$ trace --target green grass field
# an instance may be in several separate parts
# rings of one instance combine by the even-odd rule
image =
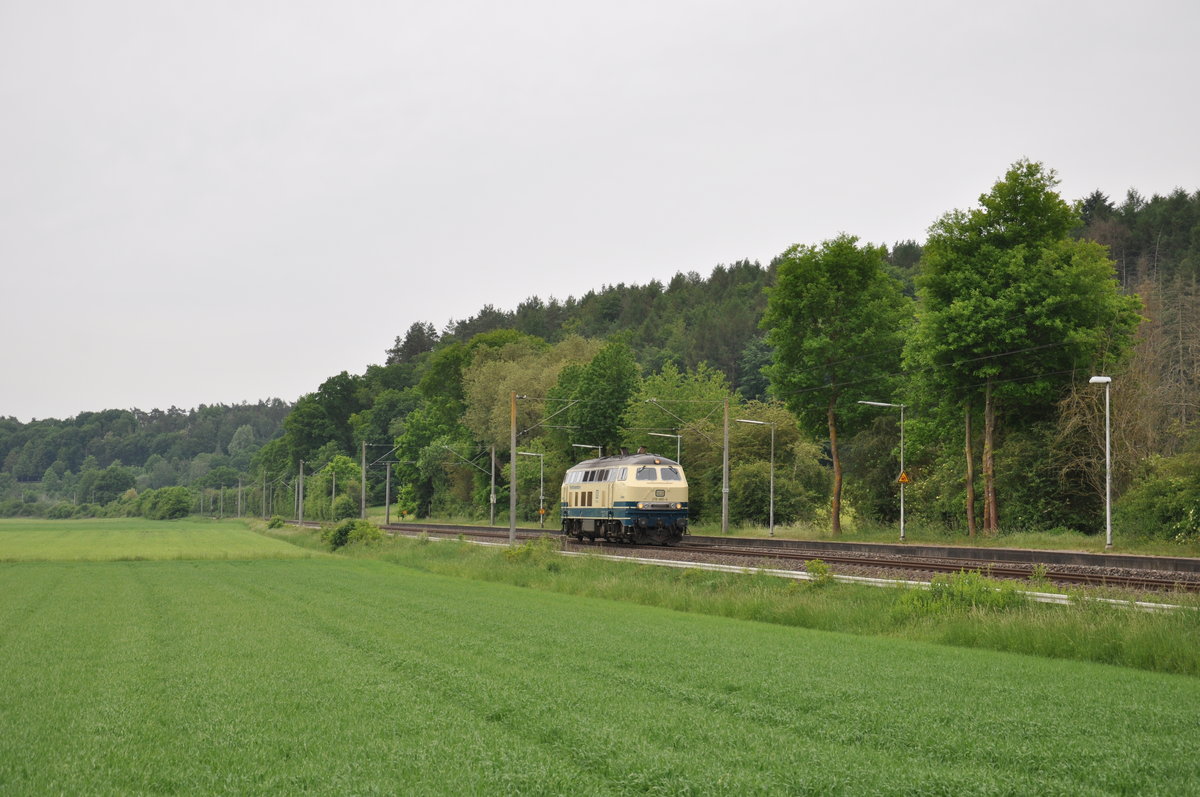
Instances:
[[[750,622],[426,573],[385,561],[323,556],[306,559],[9,562],[0,565],[0,786],[1,793],[803,794],[1200,794],[1200,678]],[[243,529],[248,548],[262,539]]]
[[[172,521],[155,521],[138,518],[52,521],[48,520],[8,519],[0,521],[0,562],[29,561],[124,561],[178,559],[249,559],[309,557],[315,554],[280,541],[248,533],[246,524],[235,520],[217,521],[195,518]]]

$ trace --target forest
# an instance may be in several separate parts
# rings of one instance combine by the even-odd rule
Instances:
[[[791,247],[767,264],[743,261],[640,285],[608,285],[565,300],[532,296],[510,311],[489,306],[441,329],[414,320],[363,374],[341,372],[295,401],[168,411],[106,410],[64,420],[0,421],[0,513],[55,516],[234,512],[294,516],[298,476],[305,472],[304,516],[324,520],[358,515],[363,462],[370,503],[381,504],[389,492],[397,515],[487,518],[492,504],[507,508],[511,395],[517,393],[518,507],[522,520],[536,519],[543,483],[548,525],[557,525],[558,480],[579,459],[641,446],[682,461],[689,478],[692,519],[711,523],[721,514],[723,419],[729,405],[729,521],[766,524],[773,439],[776,522],[826,524],[836,533],[863,524],[896,522],[900,431],[899,405],[904,404],[908,518],[964,536],[1057,528],[1102,531],[1104,391],[1088,379],[1110,375],[1114,497],[1122,533],[1181,540],[1200,537],[1200,191],[1144,197],[1132,190],[1118,203],[1098,191],[1072,202],[1060,197],[1052,168],[1021,160],[981,193],[977,207],[951,210],[932,222],[925,240],[875,246],[850,235]]]

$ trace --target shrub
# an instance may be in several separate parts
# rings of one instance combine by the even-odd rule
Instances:
[[[811,578],[811,583],[813,587],[824,587],[834,583],[834,578],[830,566],[819,558],[806,561],[805,565],[805,569]]]
[[[1115,521],[1125,533],[1152,539],[1167,539],[1179,542],[1187,542],[1200,539],[1200,444],[1194,443],[1188,451],[1170,458],[1151,458],[1148,467],[1148,474],[1119,500],[1115,509]]]
[[[56,520],[72,518],[75,511],[75,506],[67,502],[59,502],[51,506],[47,513],[47,518]]]
[[[379,527],[367,521],[359,520],[352,522],[353,524],[348,537],[348,544],[374,545],[379,543],[383,540],[384,536]]]
[[[177,519],[185,517],[190,513],[193,497],[190,489],[186,487],[176,486],[147,491],[139,498],[138,511],[146,518],[159,520],[168,519]]]
[[[325,527],[321,533],[321,538],[332,550],[336,550],[348,544],[374,545],[383,540],[382,530],[370,522],[358,519],[347,519],[333,526]]]
[[[537,538],[504,550],[504,556],[507,561],[518,563],[529,563],[552,570],[557,570],[561,564],[559,554],[561,547],[560,541],[547,535],[543,535]]]
[[[357,501],[349,496],[345,495],[339,495],[335,500],[333,506],[333,517],[334,521],[356,518],[360,515],[360,509]]]
[[[927,616],[975,610],[996,611],[1018,608],[1027,605],[1027,597],[1017,590],[1015,582],[987,579],[978,571],[963,571],[947,576],[935,576],[928,589],[913,589],[906,592],[896,604],[897,612],[914,616]]]
[[[284,526],[284,521],[279,515],[274,515],[269,519],[267,526],[270,529],[276,529],[280,528]]]

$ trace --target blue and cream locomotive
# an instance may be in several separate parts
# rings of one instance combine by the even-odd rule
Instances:
[[[688,485],[682,468],[677,462],[658,455],[644,453],[624,454],[583,461],[570,468],[565,475],[561,491],[562,528],[565,535],[594,540],[600,538],[615,542],[670,545],[678,543],[687,532],[688,516]]]

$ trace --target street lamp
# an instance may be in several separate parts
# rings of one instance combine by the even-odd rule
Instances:
[[[647,432],[648,435],[675,439],[677,444],[677,451],[676,462],[681,464],[680,458],[681,456],[681,435],[677,434]]]
[[[571,444],[572,446],[578,448],[596,449],[598,458],[602,456],[602,446],[583,444]]]
[[[1103,384],[1105,389],[1105,503],[1106,525],[1106,550],[1112,550],[1111,497],[1111,447],[1110,442],[1111,436],[1110,413],[1110,387],[1112,379],[1110,376],[1092,376],[1088,382],[1092,384]]]
[[[860,400],[856,403],[864,405],[889,408],[898,408],[900,412],[900,467],[901,473],[899,478],[900,488],[900,541],[905,542],[905,486],[908,480],[904,467],[905,456],[904,435],[904,413],[906,405],[892,403]]]
[[[770,497],[769,520],[769,536],[774,536],[774,459],[775,423],[745,419],[735,419],[737,422],[756,425],[768,425],[771,429],[770,456]]]
[[[539,457],[539,526],[544,529],[545,506],[544,508],[544,454],[531,452],[525,452],[517,451],[519,455]]]

